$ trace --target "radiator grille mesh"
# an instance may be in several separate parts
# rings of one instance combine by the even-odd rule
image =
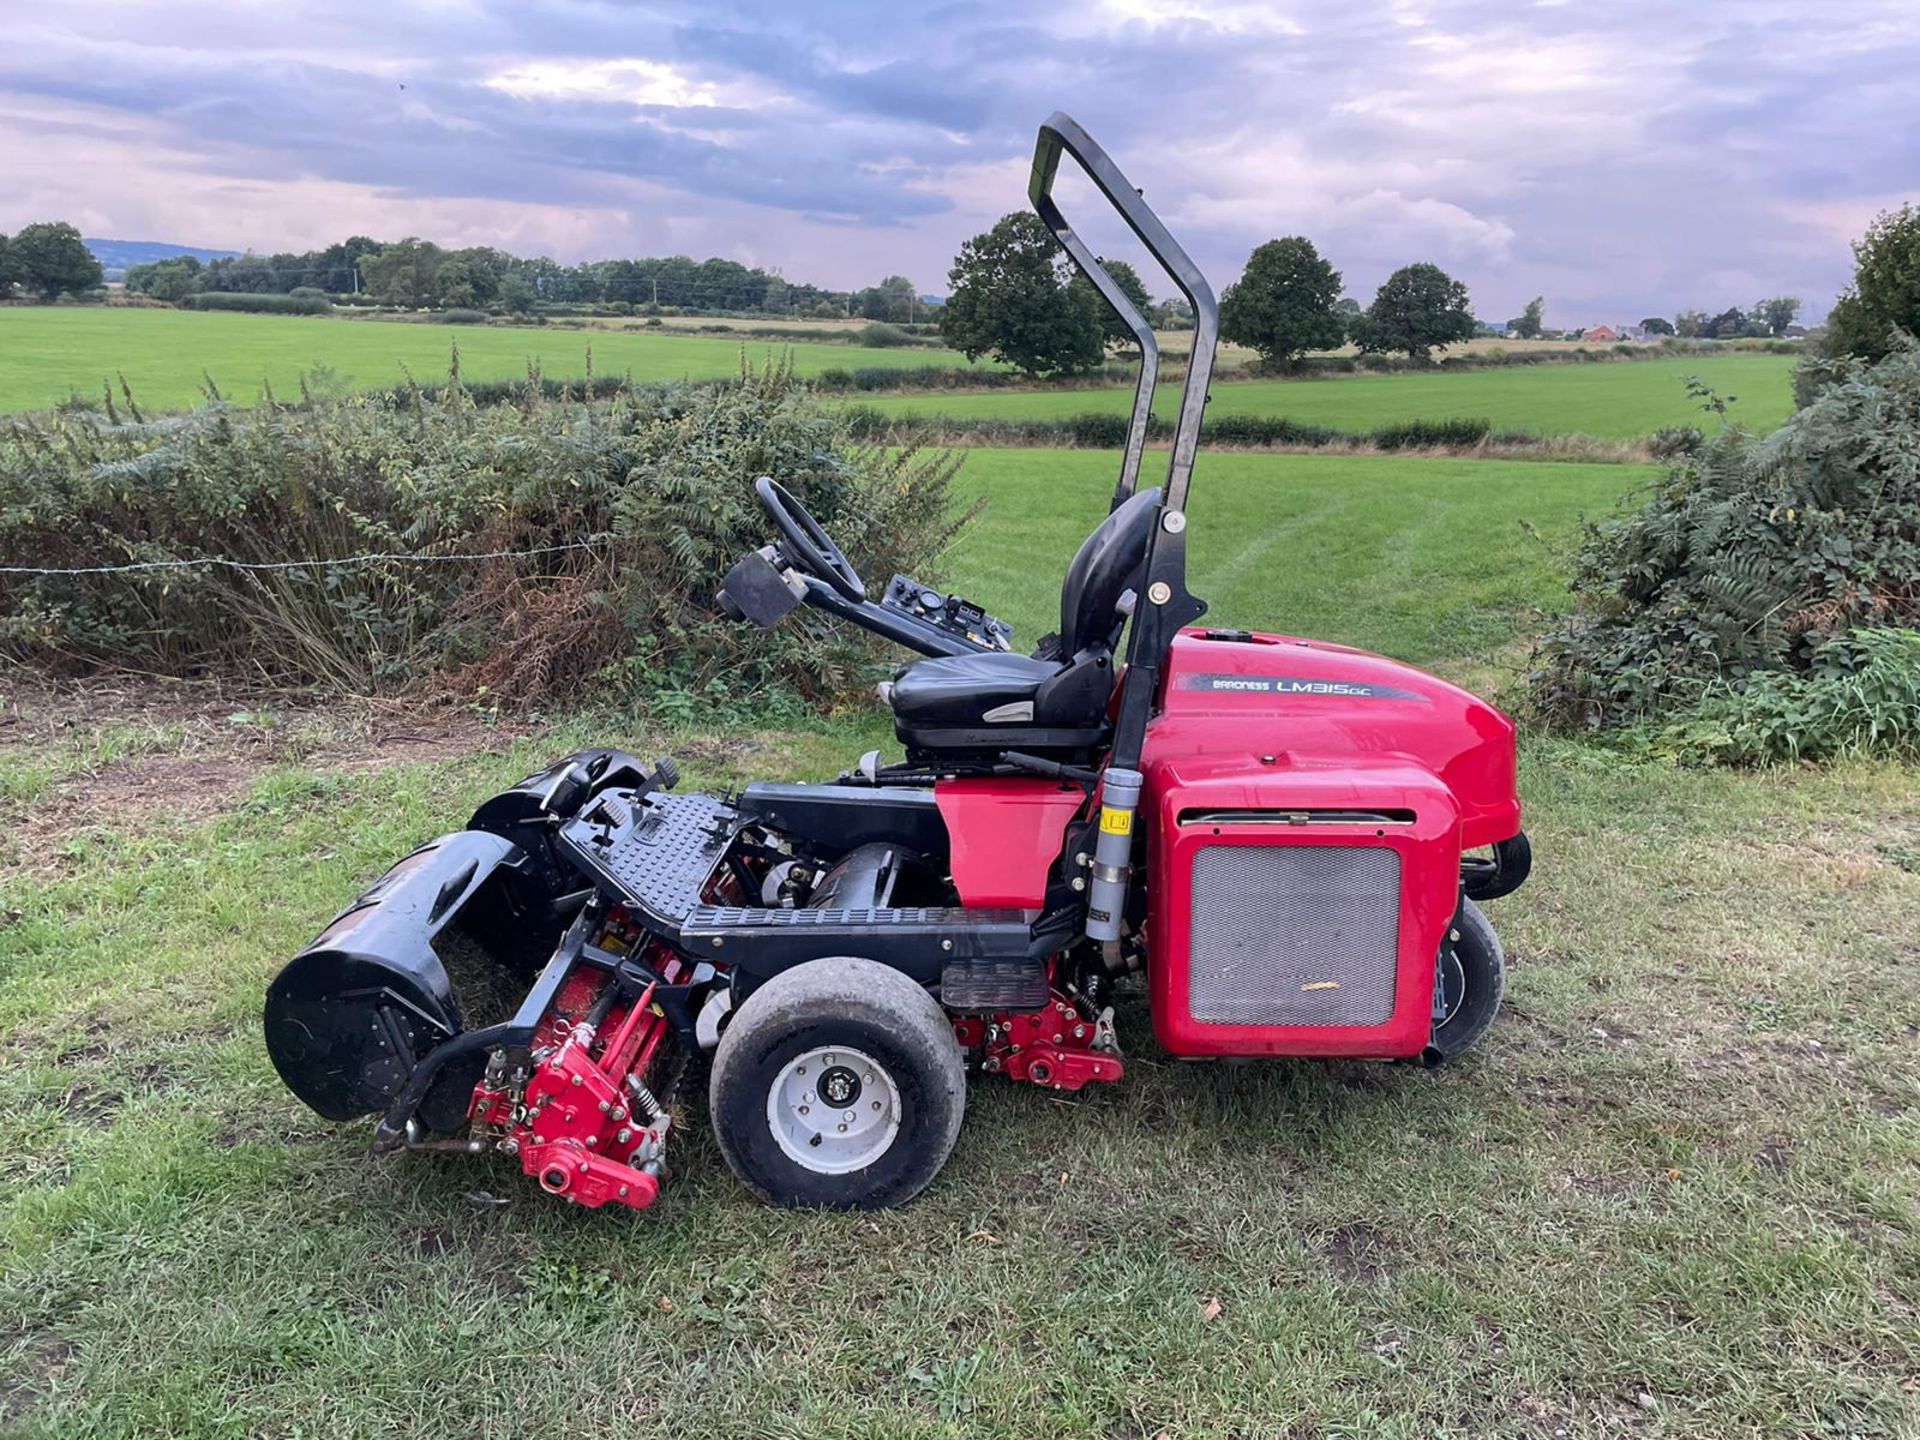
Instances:
[[[1394,1004],[1400,905],[1399,854],[1388,847],[1210,846],[1198,851],[1193,865],[1188,1001],[1193,1019],[1204,1023],[1339,1026],[1378,1025],[1390,1019]]]

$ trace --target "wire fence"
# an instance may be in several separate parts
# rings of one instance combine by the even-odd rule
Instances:
[[[529,548],[442,554],[414,552],[373,553],[337,558],[278,561],[245,561],[215,556],[149,561],[133,561],[109,565],[66,567],[0,566],[0,574],[39,577],[73,577],[151,571],[172,571],[202,568],[217,568],[253,572],[276,572],[337,569],[376,563],[461,563],[501,559],[519,559],[589,549],[615,538],[609,534],[597,534],[582,540]]]

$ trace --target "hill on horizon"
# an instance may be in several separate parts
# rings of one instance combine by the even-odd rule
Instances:
[[[122,278],[127,268],[133,265],[151,263],[179,256],[193,256],[204,264],[216,259],[234,258],[243,252],[152,241],[134,241],[83,237],[83,242],[99,261],[108,280]]]

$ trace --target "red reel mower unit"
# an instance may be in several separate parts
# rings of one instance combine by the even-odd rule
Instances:
[[[1187,499],[1218,329],[1211,288],[1112,161],[1072,119],[1057,113],[1040,128],[1030,198],[1064,249],[1137,339],[1143,363],[1113,506],[1065,570],[1059,630],[1026,656],[1012,649],[1012,628],[971,603],[895,575],[879,603],[804,502],[767,477],[755,485],[777,535],[726,573],[717,601],[730,616],[768,628],[807,603],[918,652],[882,689],[905,760],[866,758],[832,785],[756,783],[729,797],[678,794],[675,767],[601,748],[569,756],[480,806],[465,826],[404,858],[285,967],[266,995],[265,1042],[288,1088],[327,1119],[379,1115],[373,1146],[509,1156],[544,1190],[574,1204],[649,1207],[660,1194],[678,1099],[702,1083],[720,1149],[742,1182],[773,1204],[871,1208],[906,1202],[945,1164],[964,1113],[968,1069],[1066,1092],[1124,1077],[1112,1016],[1118,989],[1142,973],[1157,1043],[1179,1058],[1322,1056],[1444,1061],[1481,1038],[1500,1007],[1505,961],[1478,904],[1517,889],[1531,864],[1515,790],[1514,726],[1484,701],[1407,666],[1337,645],[1196,624],[1206,607],[1186,589]],[[1051,193],[1061,158],[1071,155],[1193,305],[1195,337],[1165,485],[1137,486],[1159,357],[1152,330],[1065,220]]]

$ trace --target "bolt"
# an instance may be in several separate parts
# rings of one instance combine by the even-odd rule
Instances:
[[[803,1064],[796,1067],[796,1074],[803,1075],[806,1073],[806,1066]]]
[[[599,1111],[604,1114],[609,1112],[610,1108],[610,1103],[605,1100],[601,1100],[598,1104]]]
[[[1084,877],[1075,876],[1071,882],[1071,887],[1075,892],[1084,891],[1086,884]]]
[[[616,1122],[622,1121],[627,1118],[628,1112],[624,1106],[614,1105],[610,1112],[610,1118]]]
[[[1073,1030],[1073,1034],[1076,1039],[1084,1038],[1086,1031],[1084,1025],[1076,1025]]]
[[[577,1087],[583,1085],[583,1077],[576,1073],[571,1077],[571,1084]]]
[[[838,1132],[844,1134],[848,1128],[847,1124],[842,1123],[837,1126]]]
[[[953,942],[949,939],[941,941],[941,947],[943,951],[950,952],[953,948]]]
[[[857,1111],[850,1109],[844,1112],[843,1118],[850,1124],[857,1119]]]
[[[631,1138],[633,1132],[628,1128],[623,1126],[616,1134],[616,1142],[622,1144],[628,1143]]]
[[[803,1104],[798,1107],[798,1113],[803,1116],[810,1113],[810,1106]]]
[[[590,1147],[597,1146],[599,1140],[599,1136],[588,1136],[585,1141],[585,1144]]]
[[[621,1185],[618,1189],[617,1195],[623,1199],[628,1197],[630,1188],[626,1185]]]

